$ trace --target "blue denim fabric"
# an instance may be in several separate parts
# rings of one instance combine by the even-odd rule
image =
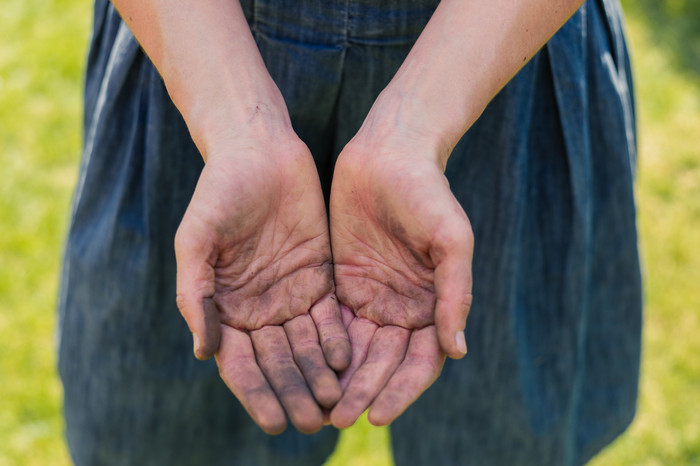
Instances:
[[[635,134],[631,76],[616,0],[589,0],[492,102],[456,148],[446,169],[450,185],[469,216],[475,233],[474,303],[466,330],[470,353],[464,361],[448,361],[439,380],[390,428],[396,464],[525,465],[567,465],[583,463],[627,427],[634,414],[640,356],[641,292],[633,193]],[[290,429],[278,438],[264,435],[220,380],[214,361],[198,362],[192,355],[190,334],[175,305],[174,234],[196,183],[203,163],[158,74],[110,3],[97,0],[85,95],[85,147],[64,264],[59,313],[59,368],[65,391],[66,436],[76,465],[137,464],[141,465],[320,464],[333,450],[338,433],[330,427],[308,437]],[[431,15],[438,0],[401,1],[245,0],[243,6],[269,71],[285,97],[295,130],[313,152],[326,195],[336,155],[359,127],[374,100],[393,75]]]

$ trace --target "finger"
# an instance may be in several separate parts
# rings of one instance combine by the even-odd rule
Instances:
[[[312,433],[318,431],[323,425],[323,417],[321,412],[292,357],[292,352],[283,327],[279,326],[267,326],[260,329],[251,331],[250,334],[258,363],[281,403],[294,426],[300,431],[306,433]]]
[[[361,318],[353,318],[348,325],[348,332],[351,343],[352,357],[350,366],[340,374],[339,382],[342,390],[345,390],[351,378],[358,368],[364,363],[374,334],[378,328],[378,325],[368,320]]]
[[[434,326],[430,326],[412,332],[406,355],[403,361],[384,388],[375,399],[370,408],[368,418],[373,425],[380,426],[389,424],[405,411],[438,378],[445,360],[445,354],[441,351]]]
[[[175,240],[175,248],[177,264],[177,290],[176,301],[179,309],[193,335],[193,350],[196,357],[201,360],[210,359],[216,352],[220,343],[220,321],[217,307],[211,298],[214,294],[214,271],[210,264],[214,254],[212,245],[209,240],[203,240],[207,235],[200,235],[189,228],[185,220],[178,230]]]
[[[352,354],[349,338],[341,316],[340,308],[335,295],[331,293],[313,305],[310,310],[311,316],[316,327],[326,361],[335,371],[341,371],[345,369],[350,365]]]
[[[456,359],[463,357],[466,353],[467,349],[464,333],[467,318],[472,302],[472,280],[471,267],[473,248],[473,238],[467,217],[462,212],[463,218],[453,217],[450,225],[440,229],[442,233],[434,241],[435,246],[431,251],[431,258],[436,265],[434,279],[436,297],[435,322],[439,344],[443,351],[449,356]]]
[[[222,326],[222,339],[216,358],[221,377],[255,422],[268,434],[278,434],[284,431],[286,427],[286,418],[285,413],[277,398],[258,365],[250,338],[246,333],[228,326]]]
[[[311,317],[305,314],[294,318],[286,322],[284,328],[296,363],[299,368],[319,405],[325,408],[332,408],[342,395],[341,389],[336,375],[326,362],[318,340],[317,330]]]
[[[331,420],[334,427],[343,428],[351,426],[368,407],[390,378],[403,359],[409,340],[410,330],[395,326],[385,326],[380,328],[375,332],[365,361],[352,377],[342,397],[331,412]]]
[[[345,305],[341,303],[339,307],[340,307],[343,325],[347,330],[353,321],[355,318],[355,316],[351,309]]]

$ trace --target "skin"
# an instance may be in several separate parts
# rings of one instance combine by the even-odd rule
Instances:
[[[461,358],[467,352],[463,331],[471,303],[473,237],[466,214],[453,196],[443,174],[451,150],[497,92],[516,73],[581,4],[582,0],[475,1],[443,0],[397,74],[377,100],[358,133],[342,152],[336,165],[330,199],[330,232],[312,157],[293,131],[282,96],[267,72],[238,3],[230,0],[182,0],[176,8],[164,0],[114,0],[115,5],[161,74],[173,100],[183,116],[206,164],[176,238],[178,305],[194,336],[194,354],[202,360],[215,354],[222,377],[264,432],[277,433],[285,429],[286,416],[303,432],[319,430],[325,417],[338,427],[350,426],[368,406],[370,422],[383,426],[397,417],[437,379],[446,356]]]
[[[437,379],[446,356],[461,359],[467,352],[463,333],[471,304],[473,235],[466,214],[452,194],[443,173],[451,151],[491,99],[573,13],[583,2],[562,0],[514,2],[509,0],[481,1],[443,0],[393,79],[376,100],[361,129],[340,154],[334,173],[330,204],[330,223],[337,294],[343,307],[353,350],[352,366],[340,376],[344,395],[331,412],[331,422],[337,427],[349,427],[368,406],[368,418],[374,425],[386,425],[395,419]]]

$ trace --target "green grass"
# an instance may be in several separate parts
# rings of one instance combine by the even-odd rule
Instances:
[[[61,391],[55,369],[55,307],[60,256],[80,152],[82,72],[91,16],[91,0],[5,0],[0,17],[0,160],[4,180],[0,184],[0,429],[0,465],[65,465],[70,463],[62,437],[63,425],[60,412]],[[700,417],[696,413],[700,392],[700,316],[697,310],[700,300],[700,148],[700,8],[688,0],[626,0],[640,108],[640,144],[638,197],[646,286],[646,312],[641,392],[639,413],[631,428],[593,461],[592,465],[700,465]],[[391,465],[388,430],[371,427],[364,418],[344,434],[329,465]]]
[[[700,164],[700,16],[700,5],[683,1],[659,2],[629,0],[625,4],[632,43],[640,114],[640,144],[638,190],[639,219],[645,268],[646,299],[641,393],[638,416],[629,430],[592,462],[594,466],[641,465],[700,465],[700,417],[697,412],[700,401],[700,319]]]
[[[3,177],[0,190],[0,360],[0,465],[24,465],[69,464],[62,436],[62,421],[59,409],[60,387],[55,370],[55,306],[59,261],[72,188],[75,183],[80,140],[81,90],[81,73],[90,16],[89,1],[10,0],[3,3],[0,19],[0,161]]]

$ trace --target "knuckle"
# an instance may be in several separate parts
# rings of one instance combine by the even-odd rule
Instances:
[[[187,310],[189,309],[188,304],[188,300],[184,293],[178,291],[176,294],[175,301],[178,308],[183,315],[186,314]]]
[[[467,254],[473,249],[474,243],[474,234],[468,222],[465,223],[458,219],[453,219],[441,227],[436,229],[433,238],[433,242],[440,252],[444,254],[450,253]]]
[[[461,296],[460,305],[460,309],[467,315],[472,305],[473,300],[473,296],[470,292],[466,294]]]
[[[176,304],[181,308],[185,306],[186,306],[186,299],[185,295],[181,292],[178,291],[176,294]]]
[[[280,381],[276,385],[275,389],[280,398],[289,398],[297,400],[302,400],[310,396],[306,384],[298,376],[293,378],[288,378]]]
[[[293,362],[292,355],[283,350],[276,350],[268,352],[261,352],[258,356],[260,366],[269,370],[278,370],[292,366]]]

